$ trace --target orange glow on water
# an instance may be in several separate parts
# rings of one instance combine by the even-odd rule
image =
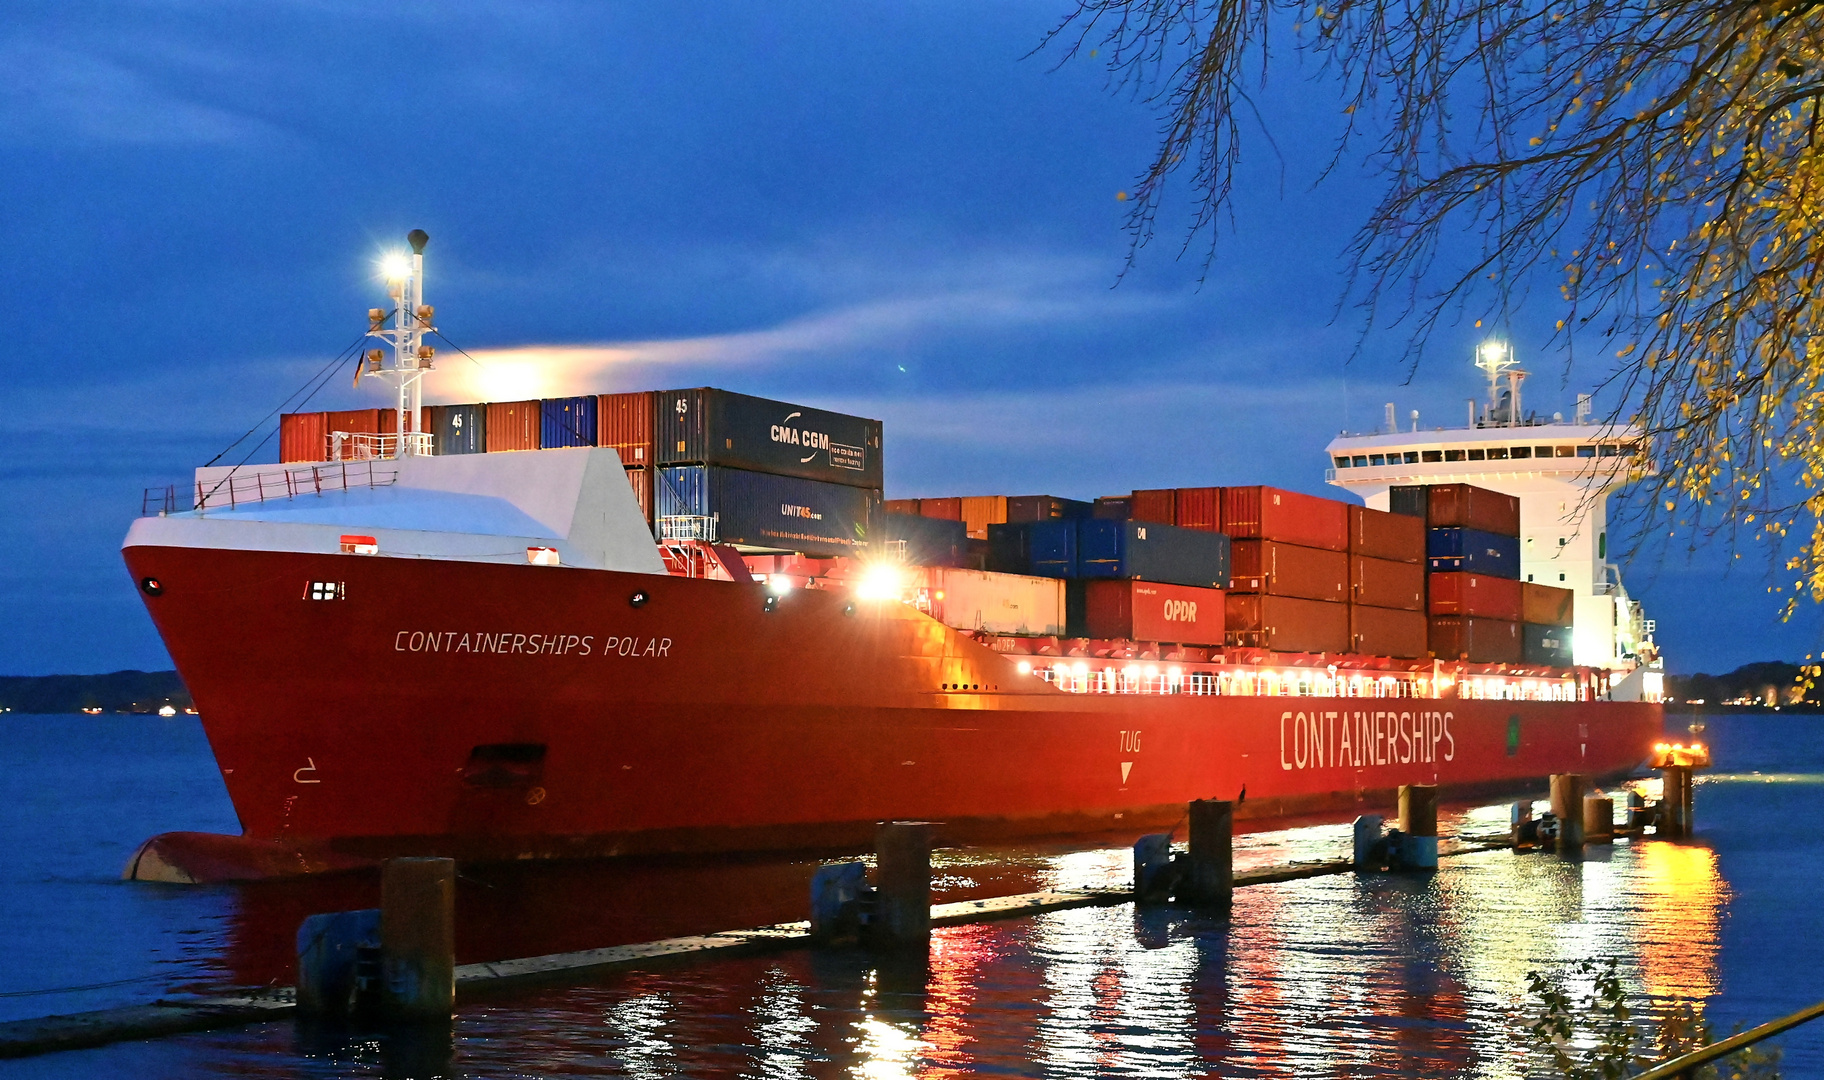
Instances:
[[[1655,841],[1641,844],[1638,893],[1646,919],[1641,954],[1641,970],[1644,987],[1650,994],[1702,1000],[1718,991],[1717,967],[1721,914],[1729,892],[1719,872],[1716,854],[1708,848]]]

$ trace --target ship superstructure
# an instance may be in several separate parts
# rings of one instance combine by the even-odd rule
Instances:
[[[1421,428],[1417,411],[1410,414],[1406,430],[1396,427],[1394,406],[1388,403],[1381,431],[1339,435],[1328,444],[1327,481],[1360,497],[1368,506],[1388,510],[1394,487],[1465,482],[1518,497],[1521,510],[1521,579],[1574,590],[1574,662],[1626,674],[1640,669],[1645,676],[1657,670],[1651,623],[1626,591],[1610,545],[1607,495],[1654,470],[1639,429],[1591,420],[1589,395],[1580,395],[1572,419],[1556,413],[1546,419],[1523,411],[1521,387],[1526,373],[1516,368],[1504,344],[1490,341],[1479,351],[1478,364],[1488,376],[1487,399],[1468,403],[1465,426]]]

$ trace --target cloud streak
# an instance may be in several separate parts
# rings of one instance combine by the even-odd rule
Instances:
[[[753,367],[809,358],[904,346],[948,334],[1024,328],[1116,313],[1135,314],[1171,303],[1167,299],[1144,296],[1105,297],[1039,296],[1012,291],[982,289],[873,301],[828,309],[764,328],[723,334],[623,342],[531,345],[470,351],[474,364],[458,353],[442,364],[433,390],[438,401],[511,400],[579,394],[635,384],[658,369],[686,366],[709,368]]]

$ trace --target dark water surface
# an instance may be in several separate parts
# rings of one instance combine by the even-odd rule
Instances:
[[[1629,988],[1641,996],[1705,998],[1719,1028],[1757,1023],[1824,999],[1824,720],[1778,715],[1710,720],[1718,767],[1697,788],[1698,841],[1594,847],[1582,862],[1497,851],[1450,860],[1434,878],[1334,877],[1240,890],[1229,921],[1121,906],[938,931],[928,964],[885,963],[845,950],[690,964],[583,986],[463,1005],[452,1028],[387,1036],[282,1023],[0,1063],[1,1076],[790,1076],[1519,1076],[1510,1020],[1527,972],[1596,957],[1621,960]],[[119,882],[119,870],[140,839],[169,829],[238,830],[195,718],[0,716],[0,1020],[134,1003],[175,992],[291,982],[292,931],[306,913],[375,904],[372,875],[244,886],[174,887]],[[464,961],[617,943],[802,917],[809,863],[748,862],[463,868],[458,897],[459,953]],[[939,899],[1126,882],[1129,836],[1095,844],[939,853]],[[1244,866],[1344,855],[1348,825],[1304,823],[1240,837],[1236,862]],[[1783,1037],[1786,1076],[1824,1076],[1824,1021]],[[1445,831],[1503,832],[1505,807],[1461,807],[1446,815]]]

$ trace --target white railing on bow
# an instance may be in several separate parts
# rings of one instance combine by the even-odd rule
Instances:
[[[232,473],[218,480],[196,480],[195,508],[199,511],[237,507],[278,499],[290,499],[358,488],[373,488],[392,485],[397,481],[397,468],[376,468],[372,461],[336,463],[311,465],[274,471],[266,467],[244,473]]]

